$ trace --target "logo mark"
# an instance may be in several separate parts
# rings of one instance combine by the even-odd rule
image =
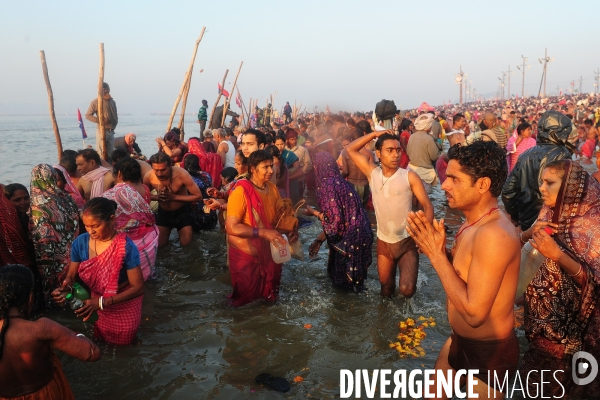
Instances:
[[[572,376],[574,383],[581,386],[586,385],[590,383],[595,379],[598,374],[598,364],[596,360],[590,353],[583,351],[579,351],[573,355],[572,362]],[[589,372],[588,376],[584,378],[580,378],[580,375],[583,375]],[[581,359],[586,360],[580,362]]]

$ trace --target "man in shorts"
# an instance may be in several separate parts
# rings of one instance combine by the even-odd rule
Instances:
[[[159,229],[159,247],[166,245],[172,229],[177,228],[181,245],[184,246],[190,243],[192,239],[192,219],[190,213],[190,203],[202,200],[202,193],[187,171],[177,166],[173,166],[170,156],[162,152],[153,155],[149,160],[153,169],[144,175],[144,183],[152,190],[156,190],[157,194],[150,198],[159,203],[156,215],[156,223]]]
[[[395,289],[396,269],[400,269],[399,290],[405,297],[410,298],[415,294],[418,274],[418,267],[419,255],[414,241],[408,234],[406,230],[406,217],[412,209],[413,194],[422,206],[429,221],[433,221],[433,207],[428,197],[421,179],[416,173],[399,167],[401,148],[399,138],[388,131],[375,131],[353,141],[345,149],[349,157],[368,179],[372,195],[377,221],[377,256],[378,272],[381,285],[381,295],[387,297],[393,296]],[[373,161],[361,153],[361,149],[377,137],[375,146],[377,158],[381,161],[381,167],[376,166]]]

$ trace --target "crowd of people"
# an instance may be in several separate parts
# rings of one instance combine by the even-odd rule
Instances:
[[[479,369],[480,394],[487,394],[489,370],[500,374],[555,368],[564,371],[551,393],[558,396],[561,389],[580,396],[600,390],[600,380],[582,388],[570,382],[571,356],[582,349],[600,358],[596,332],[600,329],[600,312],[595,303],[600,290],[599,177],[594,167],[600,114],[596,97],[560,97],[501,100],[435,107],[423,103],[417,110],[398,111],[391,117],[368,113],[302,113],[293,117],[288,102],[280,119],[270,107],[255,110],[243,128],[241,116],[233,115],[228,127],[207,128],[206,100],[198,115],[200,135],[184,141],[177,127],[156,140],[158,151],[146,160],[131,133],[111,141],[109,163],[98,155],[101,149],[65,150],[58,165],[39,164],[32,170],[29,188],[15,183],[3,186],[0,192],[0,376],[0,397],[14,397],[56,390],[71,393],[52,348],[91,362],[101,357],[94,343],[47,319],[27,320],[34,311],[65,305],[78,284],[91,294],[74,313],[85,321],[93,320],[96,339],[121,346],[134,342],[140,324],[145,281],[156,278],[157,249],[168,244],[174,228],[181,246],[188,246],[201,231],[221,228],[225,235],[232,290],[228,300],[235,308],[258,300],[277,301],[283,266],[275,261],[272,251],[303,257],[298,228],[317,220],[323,229],[307,249],[313,258],[325,241],[328,245],[327,273],[333,285],[351,292],[363,292],[374,249],[382,297],[411,296],[416,294],[420,253],[428,257],[446,292],[451,335],[441,349],[435,368],[442,370]],[[450,208],[462,211],[466,220],[447,248],[444,220],[435,220],[430,194],[440,184]],[[515,293],[519,278],[521,246],[529,243],[546,258],[524,293]],[[531,346],[520,362],[514,315],[515,301],[524,306],[525,332]],[[113,131],[118,119],[107,84],[104,92]],[[377,226],[375,236],[367,214],[374,209]],[[23,371],[40,370],[34,381]],[[97,106],[93,102],[87,114],[93,116]],[[304,204],[314,194],[315,206]]]

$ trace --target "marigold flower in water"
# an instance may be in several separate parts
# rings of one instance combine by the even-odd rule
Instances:
[[[296,376],[296,378],[295,376],[293,380],[295,383],[299,383],[303,382],[304,378],[300,376]]]

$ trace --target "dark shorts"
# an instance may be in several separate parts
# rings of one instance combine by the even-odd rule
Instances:
[[[494,371],[498,378],[497,380],[501,386],[507,371],[510,379],[517,369],[520,349],[517,337],[514,330],[509,338],[498,340],[477,340],[462,337],[454,333],[450,336],[452,340],[448,356],[448,361],[450,365],[454,370],[467,369],[478,369],[480,373],[475,376],[489,386],[496,388],[495,386]],[[488,370],[490,373],[489,377],[492,382],[488,382]]]
[[[177,210],[172,211],[168,211],[164,210],[159,205],[156,215],[156,225],[160,227],[175,228],[179,230],[192,225],[192,219],[190,211],[190,204],[186,203],[184,206]]]
[[[414,252],[418,254],[418,250],[413,238],[411,237],[407,237],[399,242],[393,243],[388,243],[383,241],[378,238],[377,241],[377,255],[380,255],[394,262],[398,262],[402,256],[409,252]]]

